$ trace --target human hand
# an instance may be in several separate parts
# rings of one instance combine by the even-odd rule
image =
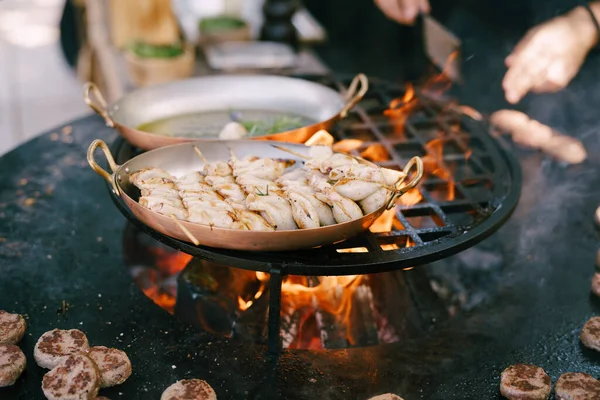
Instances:
[[[597,32],[590,15],[584,8],[578,7],[569,13],[546,22],[531,29],[517,45],[511,54],[506,58],[505,62],[508,69],[502,83],[506,98],[509,103],[518,103],[530,90],[537,93],[548,92],[555,92],[564,88],[578,72],[586,56],[597,40]]]
[[[430,9],[429,0],[375,0],[376,5],[380,8],[387,17],[405,25],[412,25],[420,13],[429,13]]]

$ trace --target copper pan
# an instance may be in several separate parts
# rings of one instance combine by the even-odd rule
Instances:
[[[345,93],[339,93],[329,87],[306,80],[281,76],[263,75],[230,75],[199,77],[138,89],[128,94],[109,106],[96,85],[90,82],[84,84],[84,102],[105,120],[107,126],[114,128],[131,144],[143,150],[149,150],[180,143],[204,140],[203,138],[195,138],[157,135],[139,130],[140,125],[161,119],[190,113],[229,110],[229,109],[275,111],[300,115],[315,122],[311,125],[305,126],[298,129],[251,138],[261,140],[272,140],[295,143],[303,143],[317,131],[330,128],[339,120],[346,117],[351,109],[362,99],[368,89],[368,78],[363,74],[358,74],[353,80]],[[218,138],[208,136],[206,140],[213,140]]]
[[[205,246],[229,249],[252,251],[281,251],[311,248],[336,243],[353,237],[368,229],[385,210],[393,207],[397,198],[418,184],[423,175],[423,164],[421,158],[415,157],[404,167],[407,173],[414,169],[414,176],[410,182],[399,184],[396,191],[388,203],[378,210],[359,219],[339,224],[311,229],[303,229],[268,232],[247,231],[217,228],[178,220],[172,217],[148,210],[137,202],[139,191],[129,181],[129,174],[141,169],[154,167],[161,168],[175,176],[181,176],[191,172],[201,170],[204,162],[198,155],[194,147],[198,148],[210,162],[229,159],[231,150],[239,157],[250,155],[263,157],[295,159],[298,163],[303,161],[302,155],[308,155],[309,146],[294,144],[284,144],[286,148],[297,154],[291,154],[275,147],[279,142],[242,140],[238,141],[205,141],[178,144],[146,152],[133,158],[122,165],[116,164],[106,143],[101,140],[95,140],[89,147],[87,157],[90,167],[109,182],[114,193],[121,197],[127,206],[139,220],[163,234],[188,242]],[[94,153],[99,148],[103,151],[112,173],[107,172],[99,166],[94,157]]]

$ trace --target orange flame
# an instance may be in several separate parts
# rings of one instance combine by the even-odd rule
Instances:
[[[408,118],[418,104],[417,98],[415,96],[415,90],[410,82],[406,84],[406,90],[402,98],[398,99],[393,99],[390,103],[388,109],[384,110],[384,115],[390,118],[394,123],[394,127],[395,135],[400,139],[405,139],[404,130],[405,124]]]
[[[256,278],[260,281],[261,285],[255,294],[252,300],[246,301],[240,296],[238,296],[238,307],[240,311],[244,311],[251,307],[253,303],[257,300],[262,296],[264,292],[266,287],[266,283],[268,280],[268,274],[258,271],[256,273]]]
[[[168,278],[182,271],[191,260],[193,256],[180,252],[168,252],[160,248],[151,248],[150,252],[157,256],[156,266],[157,270],[152,269],[142,276],[135,277],[139,286],[147,297],[148,297],[156,304],[170,313],[174,313],[174,309],[176,301],[176,293],[163,286],[163,281]]]

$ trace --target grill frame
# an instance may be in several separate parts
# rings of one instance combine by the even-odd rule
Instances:
[[[431,192],[420,187],[426,202],[411,206],[397,206],[396,216],[405,229],[386,234],[376,234],[369,232],[339,244],[316,249],[288,252],[248,252],[199,247],[161,234],[137,219],[120,198],[109,190],[112,199],[118,208],[132,223],[158,241],[196,257],[234,267],[283,275],[332,276],[385,272],[417,266],[450,256],[475,245],[499,229],[510,216],[517,205],[520,196],[522,181],[520,166],[516,158],[505,142],[492,138],[488,133],[488,125],[452,111],[441,112],[449,103],[432,99],[417,93],[421,106],[421,113],[428,116],[426,120],[419,120],[418,115],[406,122],[405,129],[407,139],[397,138],[393,140],[387,137],[385,128],[395,127],[387,117],[379,121],[374,118],[382,116],[382,108],[394,98],[402,97],[404,93],[400,87],[381,81],[371,80],[371,89],[346,122],[340,123],[334,134],[337,140],[352,138],[348,133],[367,132],[375,141],[364,141],[362,148],[376,142],[381,144],[393,159],[378,164],[385,166],[402,166],[416,152],[422,152],[427,142],[415,125],[431,124],[430,131],[441,127],[445,133],[444,140],[460,147],[467,136],[453,129],[450,123],[457,123],[468,132],[470,140],[476,140],[484,153],[473,152],[473,156],[465,160],[466,165],[475,166],[481,172],[468,178],[477,182],[492,182],[493,188],[489,201],[485,202],[472,198],[469,189],[460,181],[456,180],[456,191],[461,194],[461,199],[449,201],[435,201]],[[480,219],[468,225],[456,225],[451,223],[448,211],[454,208],[475,211]],[[120,136],[111,146],[118,164],[130,158],[137,152]],[[413,228],[408,215],[434,215],[444,226]],[[415,246],[388,251],[382,250],[381,245],[386,241],[395,241],[410,238]],[[347,87],[348,82],[320,77],[321,82],[338,90]],[[369,251],[364,253],[338,253],[338,249],[365,247]],[[442,184],[444,180],[428,178],[424,184],[433,186]],[[451,154],[443,157],[444,161],[460,161],[461,155]],[[407,158],[396,151],[397,147],[407,150]],[[432,241],[425,241],[423,237],[434,237]]]

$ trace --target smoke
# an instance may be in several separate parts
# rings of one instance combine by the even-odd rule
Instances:
[[[524,169],[524,184],[518,212],[512,217],[518,219],[518,235],[517,250],[521,257],[525,257],[535,255],[540,262],[553,253],[548,251],[549,246],[560,246],[556,239],[557,233],[573,225],[573,218],[581,214],[581,209],[589,200],[589,196],[597,196],[598,192],[589,190],[593,174],[584,172],[572,172],[550,160],[544,160],[541,164],[531,168]],[[524,163],[524,167],[537,163]],[[588,223],[592,217],[590,213]],[[539,160],[540,156],[534,158]]]

